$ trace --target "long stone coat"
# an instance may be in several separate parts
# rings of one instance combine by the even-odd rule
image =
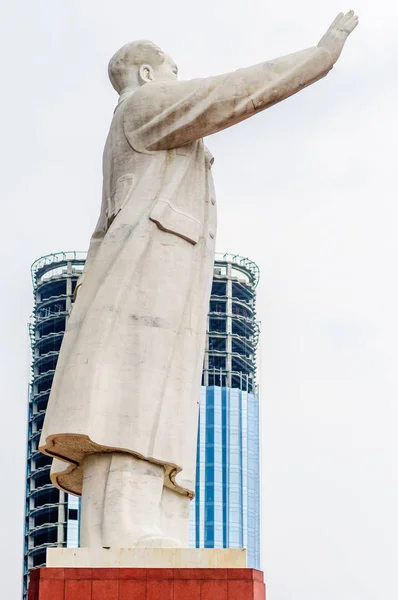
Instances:
[[[122,95],[114,114],[104,152],[103,169],[103,196],[100,217],[91,241],[84,273],[68,323],[59,357],[40,442],[40,450],[56,458],[51,472],[54,483],[68,492],[81,494],[83,458],[88,453],[120,450],[166,466],[166,485],[182,493],[193,495],[194,485],[198,408],[208,306],[213,270],[216,227],[216,205],[211,173],[212,157],[203,144],[202,138],[232,125],[284,99],[324,76],[332,67],[332,58],[325,49],[312,48],[286,57],[224,75],[182,82],[147,83],[133,93]]]

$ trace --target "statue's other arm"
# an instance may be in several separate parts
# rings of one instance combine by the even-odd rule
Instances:
[[[330,71],[338,58],[349,34],[355,27],[358,21],[351,11],[346,15],[339,15],[335,20],[317,47],[310,48],[281,58],[218,76],[182,82],[159,82],[147,83],[134,93],[125,112],[125,133],[134,149],[143,152],[162,150],[178,147],[229,127],[285,99],[322,78]]]

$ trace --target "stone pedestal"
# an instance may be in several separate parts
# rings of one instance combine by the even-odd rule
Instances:
[[[70,568],[43,568],[32,572],[28,600],[265,600],[265,589],[262,572],[250,569],[170,568]]]
[[[47,567],[32,572],[28,600],[265,600],[265,589],[262,572],[246,568],[246,551],[229,549],[113,549],[83,549],[48,549],[47,554]]]

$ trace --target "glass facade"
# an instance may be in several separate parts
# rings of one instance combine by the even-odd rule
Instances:
[[[257,265],[249,260],[238,256],[224,254],[216,256],[212,292],[209,308],[206,347],[202,380],[198,443],[196,497],[192,504],[190,535],[191,546],[209,548],[248,548],[248,567],[260,568],[259,410],[256,382],[256,349],[259,333],[255,310],[255,290],[259,276]],[[83,269],[86,255],[82,252],[64,252],[43,257],[32,265],[32,273],[34,296],[34,310],[30,326],[32,357],[32,368],[28,415],[24,573],[24,599],[26,599],[29,574],[31,570],[45,565],[47,547],[79,547],[79,499],[59,491],[51,484],[50,475],[51,459],[38,452],[38,444],[59,352],[73,298],[76,282]]]
[[[237,389],[213,386],[202,389],[199,429],[197,470],[196,475],[196,495],[192,505],[190,543],[192,547],[213,548],[248,548],[248,567],[260,568],[260,539],[259,535],[260,521],[259,449],[258,412],[258,399],[256,395]]]

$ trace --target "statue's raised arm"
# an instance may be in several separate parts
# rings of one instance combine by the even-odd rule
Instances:
[[[175,81],[173,72],[170,67],[170,78],[158,77],[156,70],[151,67],[142,72],[142,79],[152,85],[142,85],[131,99],[131,108],[125,112],[125,129],[127,137],[136,150],[143,151],[163,150],[177,147],[217,132],[233,125],[285,99],[322,78],[330,71],[340,55],[345,42],[358,23],[358,19],[351,10],[347,15],[339,14],[317,46],[253,66],[218,76],[181,82]]]

